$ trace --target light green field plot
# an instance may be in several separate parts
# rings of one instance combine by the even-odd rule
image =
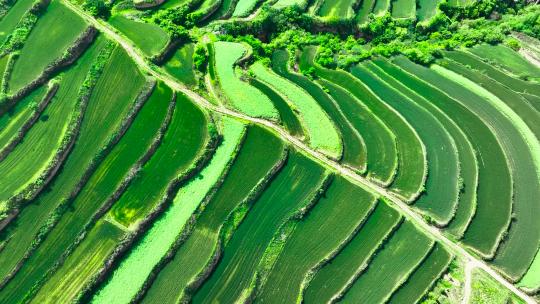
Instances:
[[[420,22],[429,20],[437,14],[437,9],[440,1],[438,0],[419,0],[417,3],[416,15],[418,20]]]
[[[415,79],[387,61],[378,59],[373,61],[373,65],[369,65],[384,81],[430,112],[430,114],[434,115],[452,137],[456,144],[459,158],[460,169],[461,189],[458,206],[453,219],[446,228],[450,232],[459,237],[462,236],[474,214],[476,207],[476,191],[478,183],[478,167],[474,148],[471,143],[461,129],[446,115],[436,106],[427,99],[410,89],[415,83]],[[400,76],[403,80],[403,83],[399,82]],[[374,66],[380,68],[375,71]],[[408,88],[405,84],[409,85]]]
[[[436,73],[400,57],[394,60],[398,65],[425,82],[398,76],[399,80],[436,105],[455,121],[467,135],[474,146],[477,153],[480,181],[477,191],[477,207],[475,215],[464,236],[464,241],[484,254],[488,255],[492,253],[501,233],[506,230],[510,217],[512,201],[512,182],[509,167],[504,165],[507,161],[506,157],[498,140],[485,123],[477,116],[459,102],[445,94],[450,92],[441,91],[437,88],[442,85],[440,77],[435,80],[430,77]]]
[[[344,303],[381,303],[387,301],[392,294],[399,286],[403,282],[407,279],[410,274],[429,252],[434,242],[417,230],[412,223],[406,221],[401,226],[353,284],[345,294],[341,302]]]
[[[419,267],[410,275],[408,279],[392,296],[389,301],[389,303],[397,304],[404,303],[416,303],[420,302],[424,295],[428,292],[435,282],[445,271],[452,260],[452,255],[440,244],[436,243],[427,257]]]
[[[368,21],[369,15],[372,11],[375,5],[377,0],[363,0],[360,5],[355,18],[357,23],[362,25],[366,23]]]
[[[372,11],[376,16],[380,16],[385,14],[388,12],[389,12],[391,5],[391,0],[376,0],[376,2],[374,6]]]
[[[520,54],[506,46],[500,45],[492,46],[494,45],[481,44],[470,49],[470,52],[503,68],[515,75],[529,77],[540,80],[540,68],[531,63],[521,56]]]
[[[304,219],[290,223],[293,227],[291,235],[287,238],[280,254],[272,268],[264,285],[257,295],[257,300],[263,303],[296,303],[304,281],[310,270],[315,268],[322,260],[328,257],[352,236],[376,204],[376,199],[370,194],[340,177],[336,177],[322,199],[318,202]]]
[[[122,48],[115,48],[91,96],[88,107],[83,120],[78,140],[54,183],[20,214],[15,224],[16,228],[8,245],[10,252],[9,257],[5,259],[7,265],[13,266],[23,258],[25,252],[31,244],[41,225],[46,223],[52,212],[68,197],[84,174],[84,170],[93,160],[95,156],[119,127],[122,119],[126,115],[137,94],[144,82],[144,78],[140,75]],[[24,265],[22,272],[5,288],[2,294],[12,296],[24,296],[16,290],[30,290],[34,281],[28,273],[35,273],[38,278],[43,274],[73,241],[86,221],[74,214],[80,215],[71,208],[38,250]],[[84,207],[96,207],[85,214],[87,218],[98,208],[92,204],[88,204]],[[120,91],[116,85],[120,80],[124,85]],[[103,45],[105,39],[100,39],[96,44]],[[106,127],[102,123],[104,118],[109,122]],[[102,203],[96,200],[95,204]]]
[[[319,86],[306,77],[296,73],[289,72],[288,67],[288,52],[283,51],[276,51],[273,56],[273,70],[281,76],[286,78],[290,81],[301,87],[313,97],[321,107],[330,117],[336,126],[342,139],[343,149],[343,155],[341,162],[362,172],[366,171],[367,150],[362,136],[355,130],[353,125],[348,121],[346,116],[339,108],[338,104]]]
[[[416,15],[416,0],[393,0],[392,5],[392,16],[393,18],[402,19],[415,19]]]
[[[129,303],[139,290],[152,270],[167,252],[172,245],[199,204],[224,172],[243,136],[243,127],[241,123],[227,119],[223,125],[223,133],[224,141],[217,149],[211,161],[205,169],[186,186],[180,190],[169,209],[165,213],[147,232],[141,242],[136,245],[113,273],[105,285],[96,293],[91,303]]]
[[[341,158],[342,150],[341,138],[334,124],[330,119],[327,113],[322,109],[314,98],[301,88],[293,83],[271,71],[259,62],[251,66],[251,70],[257,78],[285,96],[292,106],[294,111],[298,114],[306,132],[307,139],[311,147],[326,154],[331,157],[337,159]]]
[[[430,112],[416,104],[387,83],[383,82],[377,75],[377,70],[370,63],[353,67],[352,73],[364,82],[374,93],[404,116],[408,120],[418,133],[426,148],[428,170],[425,191],[415,203],[416,207],[426,211],[441,225],[445,225],[452,219],[454,211],[457,207],[460,189],[459,180],[460,173],[459,158],[456,145],[453,139],[443,126]],[[367,71],[368,66],[372,72]]]
[[[42,86],[20,101],[8,112],[0,117],[0,150],[2,150],[18,132],[21,127],[26,123],[33,113],[32,105],[37,105],[45,95],[46,91],[46,87]]]
[[[532,290],[540,288],[540,256],[539,251],[536,255],[535,258],[526,273],[523,277],[519,282],[518,285],[525,288]]]
[[[285,99],[278,93],[263,82],[255,78],[250,79],[250,84],[257,88],[271,100],[278,111],[281,121],[287,130],[291,135],[296,136],[300,138],[304,136],[304,131],[300,122],[298,118],[289,105]]]
[[[467,52],[459,51],[454,51],[452,52],[445,52],[445,56],[462,64],[470,67],[480,72],[485,74],[496,81],[519,93],[528,93],[523,95],[523,96],[529,100],[528,94],[532,94],[540,98],[540,83],[526,81],[513,77],[506,72],[502,71],[491,65],[483,61],[478,57]],[[536,109],[540,112],[540,103]]]
[[[117,230],[121,237],[125,237],[126,227],[135,220],[135,216],[145,217],[148,213],[162,198],[167,184],[195,160],[204,148],[204,143],[208,140],[205,114],[183,95],[177,95],[177,102],[173,117],[161,144],[152,157],[145,165],[139,173],[140,177],[133,180],[120,199],[116,202],[108,213],[97,222],[96,226],[92,228],[89,234],[68,258],[65,263],[51,278],[36,297],[50,298],[51,294],[62,294],[64,301],[70,302],[90,280],[97,270],[102,267],[106,259],[119,244],[121,238],[117,237],[111,238],[95,231],[112,225],[110,229]],[[98,251],[97,247],[103,247],[103,254],[93,259],[95,263],[84,262],[94,253]],[[75,275],[73,271],[86,274],[84,276],[66,283],[62,278],[69,278]],[[124,201],[130,197],[140,190],[142,194],[136,197],[142,200]],[[138,213],[132,212],[126,213],[130,205],[138,208]],[[141,207],[132,204],[137,204],[142,201],[147,203]],[[63,282],[50,285],[48,283],[54,280]],[[61,287],[70,291],[61,290],[56,287]],[[63,267],[71,264],[69,268]],[[91,238],[92,233],[96,238]],[[154,176],[160,174],[159,178]],[[82,247],[85,251],[81,253]],[[182,151],[178,151],[181,147]],[[150,167],[152,171],[148,171]]]
[[[221,89],[228,103],[233,107],[248,115],[255,117],[261,117],[275,119],[279,116],[270,99],[263,94],[258,90],[245,82],[241,81],[236,74],[234,66],[237,61],[248,51],[244,45],[237,43],[221,42],[214,43],[216,75],[219,81]]]
[[[298,153],[293,152],[289,157],[287,164],[254,205],[223,251],[221,260],[209,278],[196,293],[193,301],[197,303],[207,303],[211,302],[232,303],[240,297],[245,290],[249,288],[254,274],[266,248],[271,241],[276,231],[292,213],[305,204],[307,199],[317,190],[324,175],[322,167]]]
[[[148,56],[157,55],[165,46],[169,39],[168,35],[157,25],[134,20],[122,15],[114,15],[107,21],[128,38]]]
[[[324,17],[341,18],[346,19],[344,18],[349,18],[353,16],[354,12],[352,7],[356,0],[324,0],[320,7],[319,12],[318,10],[318,15]]]
[[[390,108],[371,92],[370,89],[353,76],[343,71],[331,70],[316,66],[316,72],[319,76],[340,86],[352,94],[382,120],[386,125],[396,136],[398,156],[398,169],[395,177],[391,185],[391,189],[408,200],[414,198],[423,186],[425,174],[424,153],[421,142],[418,136],[407,122],[396,112]],[[369,150],[368,153],[368,171],[370,166],[369,161]]]
[[[62,56],[65,50],[72,44],[87,25],[79,16],[66,7],[59,1],[52,1],[43,16],[38,19],[37,23],[29,35],[27,40],[24,45],[10,75],[8,88],[11,93],[16,92],[39,76],[44,68],[58,58]]]
[[[182,5],[191,3],[194,0],[166,0],[160,7],[159,5],[159,9],[163,9],[172,8],[178,7]]]
[[[157,151],[141,170],[140,177],[131,182],[129,187],[126,191],[110,210],[109,215],[117,222],[127,227],[144,217],[161,200],[170,181],[183,174],[202,152],[208,140],[207,127],[207,120],[204,113],[198,108],[183,94],[178,94],[177,99],[177,104],[169,127]]]
[[[157,301],[164,303],[176,303],[185,296],[185,289],[207,265],[210,261],[215,251],[223,224],[240,203],[245,200],[260,180],[265,177],[278,162],[283,155],[283,143],[269,132],[259,127],[252,126],[248,129],[246,137],[241,149],[222,185],[215,195],[207,205],[197,219],[194,230],[185,243],[177,251],[174,258],[159,274],[144,299],[142,303],[153,303]]]
[[[234,11],[232,16],[235,17],[244,17],[250,14],[255,8],[255,7],[260,0],[238,0]]]
[[[68,303],[74,300],[84,284],[87,284],[89,280],[103,265],[103,263],[124,235],[124,231],[108,221],[99,221],[95,227],[91,230],[84,240],[65,261],[53,277],[52,276],[40,290],[35,298],[29,303],[45,303],[49,304],[60,303]]]
[[[338,255],[316,272],[313,278],[308,284],[304,292],[304,299],[305,303],[327,302],[339,295],[348,283],[368,264],[374,253],[394,232],[401,222],[402,218],[397,211],[389,207],[386,203],[379,201],[375,209],[363,225],[358,233],[338,254]]]
[[[212,19],[218,19],[226,17],[224,16],[228,16],[232,15],[234,9],[233,4],[234,0],[219,0],[220,2],[220,6],[212,16]]]
[[[273,6],[274,8],[279,9],[280,9],[293,6],[297,6],[305,9],[308,3],[308,1],[306,0],[278,0]]]
[[[188,43],[177,50],[174,54],[172,58],[165,63],[164,68],[170,74],[183,83],[189,86],[195,86],[197,82],[193,68],[193,62],[194,44]]]
[[[515,220],[512,224],[508,234],[498,251],[493,263],[516,281],[525,273],[534,257],[540,244],[540,223],[535,215],[540,212],[540,205],[534,202],[536,198],[540,196],[540,145],[537,138],[518,115],[500,99],[474,82],[437,65],[433,68],[437,73],[450,80],[442,83],[449,86],[443,86],[439,83],[440,87],[448,92],[451,90],[453,96],[486,121],[493,129],[497,130],[497,135],[509,160],[509,164],[513,177],[514,184],[512,216]]]
[[[205,20],[211,16],[216,10],[218,10],[221,5],[223,0],[204,0],[200,5],[192,14],[197,15],[201,14],[199,15],[203,16],[203,20]]]
[[[469,5],[471,3],[475,1],[473,0],[448,0],[448,4],[452,5],[450,6],[460,7],[464,7]]]
[[[7,37],[17,26],[19,22],[25,13],[33,6],[34,0],[21,0],[14,3],[14,4],[9,10],[5,16],[0,19],[0,44],[4,42]]]

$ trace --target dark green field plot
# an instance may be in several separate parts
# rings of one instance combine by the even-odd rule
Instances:
[[[285,99],[278,93],[263,82],[256,79],[257,78],[253,78],[249,80],[251,85],[258,89],[270,99],[278,111],[281,120],[283,124],[289,133],[294,136],[301,138],[305,135],[301,124],[298,118],[289,105]]]
[[[369,90],[366,86],[353,76],[343,71],[336,71],[317,67],[316,72],[319,76],[332,82],[347,90],[371,110],[373,114],[377,115],[396,136],[398,155],[398,168],[397,173],[391,185],[391,189],[408,200],[415,197],[423,186],[425,171],[424,157],[422,148],[422,144],[420,140],[409,124],[396,112],[391,109]],[[368,171],[370,166],[369,161],[369,150],[368,153]],[[369,146],[369,142],[366,139],[366,145]]]
[[[378,76],[377,68],[370,64],[363,64],[352,69],[352,73],[365,82],[373,92],[399,112],[408,120],[418,133],[426,148],[427,156],[428,172],[425,190],[415,203],[418,208],[425,210],[438,222],[442,225],[447,224],[452,218],[458,202],[460,188],[459,181],[460,169],[457,148],[453,139],[440,122],[428,111],[396,90],[389,84],[382,81]]]
[[[291,152],[287,164],[254,205],[238,229],[233,235],[229,243],[225,246],[221,260],[209,278],[197,292],[193,300],[197,303],[206,303],[213,302],[232,303],[240,297],[245,290],[249,288],[254,274],[266,248],[271,241],[276,231],[293,212],[302,207],[313,193],[318,190],[319,185],[323,178],[325,172],[318,164],[295,152]]]
[[[502,101],[473,82],[447,70],[435,66],[438,75],[432,78],[439,86],[474,112],[494,129],[503,149],[506,153],[514,184],[512,216],[515,220],[512,224],[508,234],[498,252],[494,263],[503,269],[505,273],[516,280],[520,278],[528,268],[537,252],[540,241],[540,223],[535,215],[540,211],[540,205],[534,201],[540,196],[540,144],[537,138],[521,118]],[[449,79],[443,82],[444,78]]]
[[[21,1],[16,1],[7,13],[7,14],[0,19],[0,43],[4,43],[4,41],[7,37],[17,26],[19,22],[23,16],[32,6],[35,0],[19,0]]]
[[[477,116],[467,108],[438,89],[441,80],[435,81],[429,78],[435,72],[415,64],[403,58],[398,58],[393,61],[412,75],[416,75],[427,82],[420,81],[416,78],[406,77],[396,74],[397,79],[436,105],[458,124],[467,135],[474,146],[477,153],[479,172],[479,183],[477,191],[477,207],[474,219],[468,228],[464,236],[464,241],[471,245],[484,254],[488,255],[492,253],[501,233],[506,230],[510,216],[512,201],[512,187],[511,174],[507,165],[507,160],[498,140],[485,123]]]
[[[399,304],[406,303],[418,303],[422,298],[430,289],[435,282],[447,268],[452,259],[452,255],[440,244],[436,243],[427,257],[417,269],[410,275],[408,279],[392,296],[389,301],[389,303]]]
[[[293,231],[287,240],[264,285],[257,295],[257,301],[263,303],[295,303],[300,293],[301,287],[309,271],[324,259],[329,256],[353,235],[358,227],[376,204],[376,199],[370,194],[340,177],[336,177],[332,184],[326,192],[325,197],[321,199],[304,219],[292,223]]]
[[[67,48],[72,44],[87,25],[79,16],[66,7],[59,1],[52,1],[48,7],[44,15],[38,19],[37,23],[29,35],[27,40],[24,45],[10,75],[8,88],[11,93],[16,92],[39,76],[44,68],[62,55]]]
[[[162,197],[168,184],[171,180],[184,173],[195,160],[205,147],[205,143],[208,139],[207,132],[207,120],[204,113],[198,108],[183,94],[178,94],[177,99],[177,104],[169,127],[157,151],[141,170],[139,177],[134,180],[126,191],[110,210],[110,215],[117,221],[127,227],[144,217],[159,201]]]
[[[197,84],[193,68],[193,61],[194,45],[190,43],[183,46],[176,51],[171,59],[164,65],[164,69],[173,76],[180,81],[186,85],[193,86]]]
[[[308,284],[303,294],[303,298],[306,303],[328,302],[339,295],[348,283],[368,264],[374,253],[394,232],[401,222],[402,218],[398,212],[388,206],[385,202],[379,201],[376,207],[367,220],[362,226],[360,230],[338,255],[316,272],[313,278]]]
[[[449,132],[452,138],[455,142],[459,158],[460,169],[461,189],[459,196],[459,202],[453,219],[447,227],[448,231],[459,237],[462,236],[474,214],[476,207],[476,191],[478,183],[478,167],[474,148],[471,143],[463,132],[449,117],[430,101],[398,81],[398,76],[411,80],[411,86],[415,79],[387,61],[378,59],[373,61],[373,65],[369,65],[371,69],[377,72],[377,75],[390,85],[427,110],[442,124],[447,132]],[[428,185],[430,181],[429,175],[427,181]],[[374,70],[376,65],[379,70]],[[428,162],[430,157],[428,151]]]
[[[351,17],[353,13],[352,5],[356,2],[353,0],[324,0],[319,9],[318,15],[323,17],[338,18],[343,18],[343,19]]]
[[[369,15],[372,11],[374,7],[377,0],[366,0],[362,1],[359,7],[355,18],[357,23],[360,24],[365,24],[368,20]]]
[[[62,284],[47,285],[41,290],[36,299],[40,297],[47,298],[47,294],[63,292],[57,286],[63,286],[71,292],[64,295],[65,299],[72,299],[88,282],[92,276],[103,264],[108,255],[110,255],[121,239],[116,236],[119,232],[122,237],[127,232],[123,225],[127,226],[126,217],[114,218],[115,211],[124,211],[126,205],[117,207],[127,195],[133,195],[134,191],[141,191],[140,182],[154,182],[154,188],[150,190],[144,188],[148,205],[144,206],[144,212],[148,212],[162,197],[169,181],[177,175],[171,176],[177,168],[191,164],[197,153],[202,149],[207,138],[206,133],[206,119],[204,114],[183,95],[178,95],[175,112],[169,127],[160,146],[152,157],[142,169],[142,176],[134,179],[127,190],[108,213],[97,222],[96,226],[91,229],[89,235],[95,235],[94,239],[88,237],[81,243],[67,261],[74,259],[70,268],[61,267],[48,283],[55,280],[62,281]],[[158,161],[162,164],[170,164],[169,173],[165,170],[159,170],[151,172],[164,172],[162,178],[167,180],[152,179],[152,174],[144,174],[145,170]],[[95,231],[109,226],[117,230],[115,237],[111,238]],[[62,278],[68,278],[74,275],[73,270],[87,274],[85,276],[71,282],[65,282]],[[99,252],[104,254],[92,258],[92,263],[86,262],[94,252]],[[180,147],[192,155],[174,153]],[[192,130],[192,137],[180,133]],[[143,212],[136,215],[143,217],[147,215]],[[135,214],[134,212],[129,214],[131,220]],[[85,248],[86,253],[78,251],[82,248]],[[176,156],[175,162],[169,159]]]
[[[0,151],[4,148],[19,131],[20,128],[29,120],[33,113],[32,106],[39,104],[39,103],[45,95],[47,88],[42,86],[17,103],[12,109],[0,117]]]
[[[166,32],[165,32],[158,26],[154,24],[151,24],[140,21],[136,21],[122,15],[115,15],[107,21],[128,38],[148,56],[156,55],[164,48],[167,43],[169,38]]]
[[[331,82],[321,79],[320,82],[328,91],[333,100],[337,102],[339,107],[342,111],[348,120],[360,134],[365,142],[367,156],[367,169],[368,177],[375,179],[384,184],[390,183],[394,177],[397,166],[397,154],[396,139],[391,130],[361,102],[343,88]],[[313,63],[313,59],[315,55],[315,49],[311,48],[305,50],[301,57],[300,66],[304,69],[309,68]]]
[[[440,1],[438,0],[420,0],[418,1],[417,2],[418,6],[417,4],[416,14],[418,21],[425,21],[429,20],[436,15],[438,6]]]
[[[117,48],[113,53],[94,89],[82,125],[78,140],[64,165],[62,170],[48,190],[43,193],[18,216],[12,239],[8,244],[11,253],[6,260],[6,269],[18,262],[31,244],[41,225],[45,224],[53,211],[66,199],[82,177],[85,168],[89,166],[101,149],[118,129],[122,120],[127,114],[144,80],[133,65],[130,66],[129,56],[121,49]],[[24,296],[16,290],[29,290],[32,285],[56,260],[73,241],[92,214],[104,200],[86,201],[80,211],[79,198],[68,208],[60,208],[65,215],[45,241],[24,265],[22,272],[3,290],[2,294],[8,296]],[[125,84],[124,90],[118,90],[115,84],[120,81]],[[109,123],[105,128],[102,123],[105,118]],[[99,188],[92,188],[96,195]],[[104,40],[97,42],[102,45]],[[34,272],[35,276],[27,275]],[[82,195],[87,194],[83,189]]]
[[[500,66],[515,75],[529,77],[537,79],[540,79],[540,68],[529,62],[515,51],[506,46],[500,45],[495,46],[486,44],[481,44],[470,49],[470,52],[496,65]]]
[[[343,154],[341,162],[362,172],[366,171],[366,166],[367,150],[362,137],[354,128],[352,124],[348,121],[345,115],[339,108],[337,103],[319,86],[304,76],[299,74],[293,73],[288,70],[288,52],[282,50],[274,52],[273,59],[273,70],[281,76],[286,78],[302,88],[312,96],[330,117],[338,129],[341,135],[343,144]]]
[[[283,155],[284,145],[276,137],[260,127],[250,127],[247,132],[246,138],[238,155],[219,190],[204,209],[198,218],[193,232],[177,252],[174,258],[160,273],[144,298],[143,303],[154,303],[158,301],[162,303],[176,303],[185,296],[185,289],[207,266],[218,245],[220,231],[230,215],[249,194],[261,179],[265,177],[278,162]]]
[[[406,221],[401,226],[385,245],[345,294],[341,302],[344,303],[382,303],[386,301],[399,286],[403,282],[407,279],[410,274],[428,253],[433,245],[433,241],[417,230],[412,223]]]
[[[402,19],[414,19],[416,16],[416,0],[392,0],[392,16],[393,18]]]

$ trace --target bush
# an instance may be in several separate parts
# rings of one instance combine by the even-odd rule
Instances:
[[[105,20],[109,18],[111,14],[110,9],[110,8],[107,3],[106,4],[104,0],[86,0],[83,4],[83,9],[88,12],[93,16],[99,18],[105,19]]]

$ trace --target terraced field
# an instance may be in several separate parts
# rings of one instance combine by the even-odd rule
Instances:
[[[0,299],[0,303],[342,303],[537,303],[540,299],[540,95],[540,64],[536,58],[538,4],[503,0],[494,7],[485,1],[328,0],[228,0],[108,1],[22,0],[0,2]]]

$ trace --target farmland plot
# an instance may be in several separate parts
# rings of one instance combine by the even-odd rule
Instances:
[[[19,0],[21,1],[16,1],[7,13],[7,14],[0,19],[0,44],[3,44],[8,35],[17,27],[17,25],[25,13],[33,6],[34,0]]]
[[[540,81],[540,68],[529,62],[518,53],[508,47],[501,45],[492,46],[492,45],[483,44],[474,47],[469,50],[471,52],[484,60],[499,66],[517,76],[529,77]]]
[[[476,207],[476,193],[478,182],[478,166],[474,148],[470,141],[460,128],[449,117],[430,101],[403,84],[414,85],[414,78],[404,73],[398,68],[387,61],[378,59],[373,61],[373,66],[372,71],[377,65],[377,75],[390,85],[427,110],[439,120],[439,121],[451,135],[456,144],[459,158],[461,186],[458,207],[455,211],[455,216],[446,228],[448,231],[461,238],[474,214]],[[400,77],[409,80],[410,82],[403,80],[403,83],[399,82]]]
[[[35,27],[30,33],[23,47],[10,75],[8,86],[10,93],[15,93],[39,76],[45,67],[61,56],[66,49],[73,43],[81,32],[83,32],[87,25],[81,18],[65,6],[59,1],[52,1],[43,16],[39,18]]]
[[[90,231],[87,236],[66,260],[37,295],[34,302],[39,303],[43,299],[51,298],[47,295],[59,295],[63,297],[62,301],[73,301],[85,286],[90,283],[93,277],[101,268],[106,260],[123,239],[129,234],[128,225],[133,224],[136,219],[146,217],[152,208],[159,204],[171,180],[184,172],[202,152],[208,139],[207,132],[207,119],[204,113],[194,105],[183,95],[178,95],[174,114],[161,143],[152,157],[143,167],[139,173],[139,177],[132,181],[119,200],[115,202],[113,206],[96,224]],[[126,201],[126,198],[131,197],[137,192],[145,194],[134,201]],[[100,232],[104,230],[117,230],[111,239],[108,234]],[[138,207],[137,212],[129,212],[134,207]],[[103,252],[98,256],[93,257],[94,252]],[[145,202],[144,206],[133,204],[140,204],[141,200]],[[77,273],[84,273],[83,277],[78,277]],[[73,276],[77,276],[77,280],[72,280]],[[92,263],[87,262],[92,259]]]
[[[344,19],[349,18],[353,16],[354,12],[352,7],[356,0],[324,0],[319,8],[318,15],[322,17],[335,18],[339,18]]]
[[[319,66],[314,65],[317,75],[345,89],[359,100],[375,114],[379,119],[383,121],[396,137],[398,161],[398,167],[397,172],[391,186],[391,189],[407,200],[412,200],[418,195],[420,190],[423,186],[425,175],[425,157],[422,145],[416,133],[400,114],[390,108],[371,92],[372,91],[353,76],[343,71],[325,69]]]
[[[42,86],[17,103],[11,110],[0,117],[0,151],[2,151],[15,135],[16,136],[20,129],[31,117],[33,115],[34,107],[37,106],[45,95],[47,90],[45,86]]]
[[[251,13],[255,8],[259,1],[260,2],[262,1],[260,0],[238,0],[234,11],[232,16],[235,17],[245,17]]]
[[[328,189],[324,196],[302,220],[292,220],[291,234],[286,240],[282,250],[269,273],[261,290],[257,293],[256,300],[262,303],[296,303],[309,272],[313,270],[351,237],[376,205],[376,199],[370,194],[341,177],[336,177]]]
[[[287,7],[296,6],[302,8],[300,9],[305,9],[308,4],[308,0],[277,0],[273,6],[274,8],[278,9],[282,9]]]
[[[293,212],[305,205],[315,191],[319,190],[320,183],[324,177],[324,171],[318,164],[296,152],[292,152],[285,167],[255,203],[228,243],[223,249],[222,258],[208,279],[196,293],[193,301],[197,303],[205,303],[218,301],[224,303],[230,303],[242,297],[249,288],[254,274],[266,248],[271,241],[275,232]]]
[[[458,51],[454,51],[452,52],[446,52],[445,56],[450,58],[464,65],[469,66],[478,71],[485,74],[494,80],[523,95],[527,99],[534,105],[529,94],[533,95],[536,97],[540,98],[540,83],[526,81],[513,77],[507,73],[496,68],[480,59],[480,58],[468,52]],[[540,104],[535,108],[540,110]]]
[[[385,14],[390,10],[391,6],[391,0],[376,0],[376,2],[373,8],[372,13],[373,13],[377,16],[381,16]]]
[[[107,21],[128,38],[143,51],[145,55],[150,56],[157,55],[166,45],[169,39],[168,35],[157,25],[134,20],[124,15],[114,15]]]
[[[416,14],[418,21],[422,22],[424,21],[428,21],[436,15],[440,1],[438,0],[419,0],[417,5]]]
[[[269,70],[258,61],[251,68],[251,70],[257,78],[276,90],[286,97],[300,118],[306,131],[306,136],[310,146],[334,159],[340,159],[342,154],[342,149],[341,136],[328,115],[319,105],[315,99],[304,90],[293,83]]]
[[[397,304],[402,303],[418,303],[447,268],[452,260],[452,255],[440,244],[436,243],[427,257],[422,263],[409,277],[406,283],[401,286],[390,298],[389,303],[393,303]]]
[[[415,78],[406,78],[398,76],[400,81],[404,81],[406,85],[434,103],[458,124],[468,136],[477,153],[479,169],[479,183],[477,191],[477,206],[475,216],[464,235],[464,242],[473,246],[484,255],[491,255],[496,248],[499,237],[507,228],[509,222],[512,203],[512,180],[508,165],[506,157],[498,140],[485,123],[477,116],[461,104],[438,89],[439,83],[419,81]],[[412,75],[421,75],[430,71],[414,64],[402,58],[393,61]],[[427,81],[426,77],[422,77],[423,81]]]
[[[400,286],[423,260],[429,252],[434,242],[417,230],[412,223],[406,221],[401,226],[353,284],[345,294],[341,302],[344,303],[381,303],[387,301],[395,290]]]
[[[374,7],[377,0],[363,0],[360,5],[355,18],[357,23],[361,25],[365,24],[368,21],[369,15],[372,11]]]
[[[284,97],[263,82],[256,79],[257,78],[253,78],[249,80],[251,85],[258,89],[270,99],[278,111],[282,123],[287,130],[290,134],[299,138],[304,138],[304,130],[301,123],[299,119],[293,111],[288,103]]]
[[[236,43],[224,42],[218,42],[214,44],[216,75],[220,84],[221,91],[222,91],[228,104],[240,111],[252,117],[263,117],[272,119],[276,119],[278,114],[271,101],[263,94],[259,90],[240,80],[236,74],[235,69],[235,64],[241,57],[245,55],[248,50],[244,45]]]
[[[256,192],[262,191],[258,185],[263,179],[272,178],[273,171],[281,165],[284,149],[283,143],[273,135],[262,128],[253,126],[249,128],[243,145],[219,189],[197,216],[196,223],[194,229],[185,242],[179,248],[171,262],[162,269],[143,300],[143,303],[153,303],[157,301],[164,303],[176,303],[187,296],[190,287],[211,263],[212,257],[223,243],[224,231],[233,230],[234,218],[233,212],[247,207],[240,205]]]
[[[126,53],[120,48],[115,48],[104,69],[90,97],[89,104],[82,123],[78,139],[72,151],[63,165],[63,169],[56,178],[53,184],[18,216],[12,240],[8,245],[12,251],[6,261],[12,265],[20,260],[23,254],[29,248],[40,228],[48,222],[53,214],[61,215],[67,211],[65,206],[62,206],[83,178],[86,168],[96,161],[96,157],[109,140],[121,126],[122,120],[127,114],[144,80],[130,60]],[[30,288],[35,279],[51,265],[47,258],[42,257],[25,263],[28,268],[22,272],[28,275],[32,270],[39,275],[35,277],[24,275],[9,284],[4,293],[7,295],[21,287],[25,290]],[[56,253],[60,254],[71,242],[75,238],[75,234],[70,238],[71,233],[78,233],[79,229],[63,231],[62,226],[64,222],[60,222],[54,229],[62,232],[59,240],[51,242],[51,234],[46,240],[49,247],[45,247],[41,254],[52,257]],[[122,81],[124,90],[118,90],[116,84]],[[71,222],[74,216],[73,212],[67,212],[67,216]],[[109,122],[106,127],[102,125],[103,118]],[[60,240],[70,240],[63,244]],[[81,226],[87,221],[81,221]]]
[[[401,223],[402,219],[401,215],[396,211],[380,200],[374,210],[366,221],[361,227],[359,231],[345,247],[328,263],[315,273],[312,280],[308,282],[303,293],[305,303],[327,302],[339,296],[344,290],[348,284],[352,282],[357,275],[369,264],[371,259],[374,254],[391,236]]]
[[[218,148],[209,164],[199,175],[203,178],[194,179],[185,187],[181,189],[170,207],[164,214],[145,234],[141,242],[137,244],[123,260],[107,282],[96,294],[92,300],[93,303],[129,303],[143,285],[145,280],[156,265],[162,258],[173,244],[179,234],[184,228],[188,220],[200,203],[225,171],[228,163],[232,161],[236,149],[238,149],[243,136],[243,127],[240,122],[226,121],[223,128],[224,141]]]
[[[416,0],[393,0],[392,5],[392,16],[393,18],[402,19],[415,19],[416,17]]]
[[[365,143],[361,135],[355,130],[353,125],[348,121],[344,113],[340,110],[336,101],[325,92],[322,87],[317,85],[306,77],[293,72],[289,72],[288,67],[288,52],[283,50],[281,51],[276,51],[273,56],[273,70],[281,76],[286,78],[290,81],[301,87],[313,97],[321,107],[330,117],[335,124],[341,136],[343,144],[343,155],[341,162],[363,173],[366,169],[366,160],[367,156]]]
[[[416,207],[426,211],[441,225],[445,225],[452,219],[454,212],[457,207],[460,186],[459,182],[460,170],[456,144],[448,132],[436,118],[425,109],[419,106],[384,82],[374,73],[370,73],[366,68],[369,64],[353,67],[352,73],[360,79],[374,91],[380,98],[398,111],[408,120],[418,133],[426,147],[428,171],[425,190],[415,203]]]
[[[170,74],[183,83],[189,86],[195,86],[197,83],[196,77],[193,68],[193,62],[194,44],[188,43],[177,50],[174,54],[172,58],[165,63],[164,68]]]
[[[498,251],[493,263],[515,280],[519,279],[527,269],[534,257],[540,244],[540,224],[534,214],[540,213],[540,205],[535,199],[540,196],[540,144],[535,136],[520,117],[503,102],[494,95],[466,78],[435,65],[434,70],[439,74],[450,80],[438,85],[457,99],[486,121],[494,129],[508,158],[514,182],[513,203],[512,213],[515,220],[510,227],[509,232]]]

